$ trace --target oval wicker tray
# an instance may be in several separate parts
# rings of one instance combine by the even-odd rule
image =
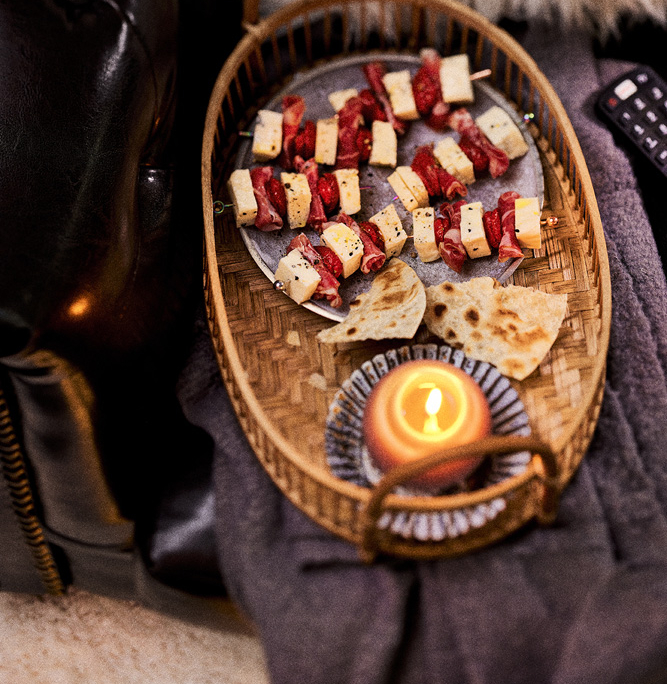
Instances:
[[[356,545],[366,560],[380,553],[424,558],[463,553],[501,539],[530,520],[552,520],[559,495],[579,465],[592,436],[601,403],[610,324],[611,298],[606,248],[594,192],[579,144],[559,98],[533,61],[511,37],[468,8],[447,0],[390,0],[378,2],[311,0],[293,4],[255,25],[257,2],[246,2],[246,34],[222,68],[210,99],[203,141],[202,180],[205,229],[204,285],[210,328],[222,376],[242,426],[261,463],[282,492],[307,515],[327,529]],[[435,497],[407,497],[392,492],[395,486],[429,463],[396,470],[370,490],[332,476],[326,464],[324,441],[328,407],[341,384],[360,364],[396,345],[397,341],[320,346],[314,335],[330,322],[278,293],[249,254],[229,213],[215,214],[214,203],[229,201],[224,183],[233,169],[241,131],[247,130],[256,112],[297,73],[334,58],[373,50],[416,53],[426,45],[436,47],[442,55],[467,51],[474,69],[491,68],[489,83],[503,94],[520,112],[533,114],[529,128],[536,141],[544,171],[545,193],[543,216],[558,216],[558,227],[543,227],[543,248],[524,260],[511,279],[516,284],[568,295],[568,314],[553,348],[533,375],[515,385],[531,422],[533,437],[497,437],[428,459],[432,462],[471,453],[488,454],[529,449],[534,455],[525,471],[500,483],[467,493]],[[438,541],[407,540],[376,524],[381,517],[448,511],[492,501],[503,496],[507,506],[491,522],[459,536]],[[429,341],[420,332],[414,342]]]

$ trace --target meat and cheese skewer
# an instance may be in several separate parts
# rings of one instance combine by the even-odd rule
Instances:
[[[357,222],[348,215],[342,212],[333,220],[340,223],[344,223],[358,236],[362,243],[363,251],[361,262],[359,267],[362,273],[367,274],[373,271],[379,270],[384,264],[386,260],[386,255],[383,248],[381,249],[371,237],[368,231],[363,229]]]
[[[479,128],[466,108],[461,107],[454,110],[449,117],[450,126],[455,130],[461,134],[462,141],[458,144],[465,150],[464,144],[460,144],[465,140],[465,144],[470,144],[478,148],[487,156],[489,161],[488,166],[489,172],[492,177],[496,178],[506,172],[509,165],[509,159],[506,153],[493,145]]]
[[[372,91],[381,105],[387,117],[387,119],[392,125],[398,135],[402,135],[407,131],[407,126],[406,122],[401,120],[394,112],[391,102],[383,81],[386,71],[384,64],[378,61],[374,61],[363,66],[363,71]]]
[[[298,250],[302,255],[316,271],[320,279],[317,283],[312,295],[312,299],[326,299],[332,307],[337,308],[342,305],[342,299],[339,293],[339,289],[340,283],[337,279],[326,266],[321,255],[312,244],[305,234],[301,233],[291,240],[288,250],[288,254],[293,250]],[[276,272],[276,277],[278,280],[278,272]]]
[[[430,145],[424,145],[417,148],[411,167],[423,180],[431,197],[443,196],[447,199],[451,200],[457,195],[464,197],[467,195],[467,187],[457,179],[439,164]],[[425,178],[429,179],[428,183]]]

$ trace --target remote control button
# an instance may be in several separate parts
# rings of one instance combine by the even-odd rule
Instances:
[[[651,124],[655,124],[658,120],[658,116],[655,112],[655,111],[649,109],[645,113],[645,119]]]
[[[638,83],[643,84],[647,83],[649,80],[649,75],[643,72],[641,72],[636,75],[636,79]]]
[[[644,145],[647,150],[652,151],[658,146],[658,141],[655,137],[648,136],[644,139]]]
[[[614,88],[614,92],[619,99],[624,101],[636,93],[638,89],[636,84],[630,79],[625,79]]]
[[[619,100],[615,97],[611,96],[604,101],[604,105],[606,109],[613,112],[619,104]]]
[[[641,98],[636,96],[633,100],[633,104],[634,108],[638,111],[643,111],[647,106],[646,102]]]
[[[633,134],[636,138],[640,138],[645,134],[646,130],[646,128],[640,124],[639,123],[635,123],[632,128],[632,132]]]
[[[658,130],[660,134],[664,137],[666,137],[667,135],[667,124],[663,123],[662,123],[658,126]]]
[[[633,120],[633,116],[628,110],[622,110],[619,115],[619,119],[621,123],[625,128],[629,128],[632,124]]]
[[[664,95],[663,91],[658,87],[654,86],[650,89],[650,93],[654,101],[658,101],[662,99]]]
[[[663,166],[667,165],[667,147],[664,147],[659,150],[655,156],[655,158],[659,164],[663,165]]]

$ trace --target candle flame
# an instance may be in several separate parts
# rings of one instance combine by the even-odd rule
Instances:
[[[433,388],[430,392],[426,402],[425,409],[427,413],[430,417],[438,413],[442,403],[442,394],[441,390],[437,388]]]
[[[435,433],[440,431],[440,428],[438,424],[437,415],[442,403],[442,394],[441,390],[437,388],[433,388],[430,392],[425,405],[425,410],[428,416],[425,421],[423,431],[426,433]]]

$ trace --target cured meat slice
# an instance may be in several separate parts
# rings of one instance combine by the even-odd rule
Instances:
[[[413,161],[410,168],[418,175],[424,184],[430,197],[434,197],[443,196],[451,201],[457,194],[464,198],[467,194],[467,188],[463,184],[441,167],[433,153],[431,145],[424,145],[417,148]]]
[[[376,120],[387,121],[387,116],[381,104],[371,89],[366,88],[361,90],[358,95],[362,102],[362,108],[361,113],[367,125]]]
[[[394,112],[387,92],[382,79],[386,72],[385,66],[381,62],[376,61],[363,65],[363,71],[369,85],[373,93],[381,105],[386,115],[388,121],[392,123],[392,126],[398,135],[403,135],[407,130],[407,123],[398,118]]]
[[[359,97],[353,97],[347,101],[343,107],[338,113],[338,141],[336,161],[336,168],[358,168],[360,155],[357,140],[357,136],[362,120],[361,111],[363,105]]]
[[[459,201],[453,204],[445,203],[440,207],[441,217],[436,218],[434,227],[437,247],[442,258],[449,267],[459,274],[467,257],[466,251],[461,239],[460,225],[461,221],[461,207],[465,202]]]
[[[445,130],[449,124],[450,105],[443,101],[440,80],[440,55],[435,49],[425,48],[420,53],[422,65],[413,78],[412,86],[417,110],[430,128],[440,131]]]
[[[367,274],[373,271],[379,270],[384,264],[386,260],[386,255],[371,238],[369,234],[361,228],[353,218],[341,211],[336,220],[345,224],[361,239],[363,246],[363,254],[360,269],[362,273]]]
[[[319,174],[318,165],[312,157],[306,161],[297,155],[294,161],[295,168],[299,173],[303,173],[306,177],[311,193],[311,201],[309,213],[306,223],[320,234],[322,230],[322,225],[327,219],[322,199],[318,192]]]
[[[474,144],[466,135],[462,135],[459,141],[459,146],[464,153],[473,164],[474,172],[479,173],[488,169],[489,165],[489,157],[482,149]]]
[[[437,167],[437,171],[440,185],[440,194],[449,200],[453,200],[456,195],[463,197],[467,196],[467,187],[446,170],[441,167]]]
[[[487,211],[483,214],[483,224],[485,233],[489,246],[494,249],[499,247],[502,235],[502,229],[499,209],[495,209]]]
[[[284,186],[279,179],[272,176],[267,182],[265,186],[269,200],[282,219],[285,219],[287,214],[287,200]]]
[[[340,199],[339,189],[337,180],[334,174],[328,172],[321,175],[318,181],[317,190],[323,202],[324,209],[326,214],[330,214],[338,207]]]
[[[304,99],[298,95],[286,95],[282,101],[283,123],[283,144],[281,153],[278,159],[278,164],[284,169],[288,171],[293,171],[293,162],[296,151],[296,140],[306,108]]]
[[[266,185],[273,176],[273,168],[268,166],[254,168],[250,172],[251,180],[254,194],[258,208],[257,214],[255,220],[255,226],[263,232],[267,232],[281,229],[283,226],[283,221],[280,215],[269,199]]]
[[[311,120],[307,120],[304,125],[303,129],[298,133],[295,139],[295,154],[305,159],[309,159],[315,156],[316,136],[316,124]]]
[[[500,196],[498,202],[498,208],[502,229],[502,236],[499,244],[498,261],[503,262],[511,258],[522,257],[523,255],[515,234],[515,200],[522,196],[514,191],[507,191]]]
[[[320,255],[326,268],[337,278],[343,273],[343,265],[339,257],[332,249],[325,245],[318,245],[314,247]]]
[[[365,232],[378,247],[385,253],[385,247],[384,238],[381,232],[376,224],[370,221],[362,221],[364,222],[359,222],[359,226],[363,232]]]
[[[437,170],[437,162],[429,145],[424,145],[417,148],[415,155],[411,164],[411,169],[417,174],[424,184],[430,198],[436,197],[440,195],[440,181]]]
[[[449,118],[449,122],[451,127],[467,139],[467,144],[477,147],[488,156],[489,162],[488,168],[491,176],[495,179],[506,172],[509,165],[509,159],[506,153],[493,145],[478,127],[467,109],[463,107],[459,107],[452,112]]]
[[[371,155],[373,139],[372,130],[365,126],[360,126],[357,132],[357,147],[359,151],[359,161],[364,162],[368,161]]]
[[[336,308],[342,306],[342,298],[338,292],[340,284],[337,279],[326,266],[322,257],[312,244],[305,234],[301,233],[292,239],[288,247],[288,252],[296,248],[304,257],[317,271],[321,279],[312,297],[314,299],[326,299],[332,307]]]

